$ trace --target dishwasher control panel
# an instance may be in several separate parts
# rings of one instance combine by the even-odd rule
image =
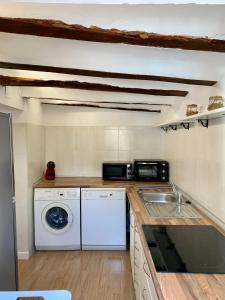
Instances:
[[[82,200],[93,200],[97,199],[114,200],[124,200],[126,196],[126,192],[125,188],[114,188],[116,189],[110,188],[85,188],[81,189],[81,194]]]

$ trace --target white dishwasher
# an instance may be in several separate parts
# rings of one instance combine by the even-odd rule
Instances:
[[[124,188],[83,188],[81,191],[81,221],[82,243],[82,249],[87,250],[126,250],[126,192]]]

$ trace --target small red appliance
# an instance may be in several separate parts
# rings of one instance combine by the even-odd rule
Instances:
[[[48,180],[54,180],[55,178],[55,162],[51,161],[50,160],[47,164],[47,168],[45,174],[45,179]]]

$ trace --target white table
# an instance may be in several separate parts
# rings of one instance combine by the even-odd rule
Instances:
[[[44,300],[70,300],[72,299],[71,294],[69,291],[63,290],[55,290],[53,291],[28,291],[8,292],[0,292],[0,300],[17,300],[19,296],[20,297],[30,297],[30,298],[34,297],[34,300],[35,300],[35,297],[43,297]]]

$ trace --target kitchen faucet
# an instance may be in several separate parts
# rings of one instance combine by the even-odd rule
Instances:
[[[178,188],[176,184],[175,186],[175,184],[171,182],[170,184],[172,188],[173,192],[175,195],[177,201],[177,205],[180,206],[182,203],[182,194],[180,190]]]

